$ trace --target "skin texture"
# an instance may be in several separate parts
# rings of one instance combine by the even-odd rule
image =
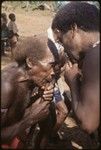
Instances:
[[[53,66],[52,68],[51,62],[53,65],[54,61],[54,58],[49,49],[48,48],[45,59],[43,59],[42,63],[40,60],[40,65],[37,66],[33,64],[33,66],[31,61],[27,61],[27,66],[28,64],[29,68],[28,70],[24,69],[26,68],[20,67],[15,63],[12,64],[7,66],[3,71],[2,69],[2,76],[1,99],[1,108],[2,114],[1,123],[2,129],[1,131],[2,143],[9,143],[13,138],[26,129],[32,125],[43,119],[45,119],[49,113],[49,109],[50,103],[52,99],[53,88],[54,86],[53,84],[49,84],[53,77],[54,73]],[[32,97],[33,93],[32,88],[33,90],[36,85],[37,84],[41,89],[42,87],[43,92],[36,102],[29,106],[28,105],[29,102],[31,97]],[[46,86],[46,85],[48,81],[48,86]],[[41,86],[45,85],[44,86],[44,87]]]
[[[54,82],[55,70],[57,73],[57,65],[55,69],[55,61],[53,56],[48,47],[45,53],[45,58],[42,60],[37,64],[34,64],[28,57],[26,60],[27,65],[29,69],[26,70],[24,66],[19,67],[17,63],[14,63],[6,67],[2,72],[2,95],[1,93],[2,99],[1,103],[2,113],[2,143],[9,143],[15,136],[19,135],[19,136],[23,142],[24,141],[24,137],[23,132],[32,125],[32,132],[28,135],[30,140],[34,129],[34,125],[42,120],[43,120],[40,126],[41,130],[39,138],[37,142],[39,143],[38,147],[39,146],[45,147],[46,143],[43,142],[52,131],[57,132],[67,115],[67,110],[65,105],[63,101],[60,101],[60,102],[56,104],[57,114],[57,123],[53,120],[45,119],[45,118],[49,118],[50,114],[49,112],[53,112],[52,115],[54,119],[55,115],[55,111],[53,109],[49,111],[50,106],[53,95]],[[33,98],[39,93],[33,92],[33,91],[36,85],[42,89],[43,93],[34,103]],[[25,46],[24,48],[24,44],[17,46],[14,50],[22,50],[27,47]],[[47,135],[47,129],[49,132],[49,127],[51,132]],[[44,138],[41,142],[40,137],[40,136]],[[30,105],[29,104],[30,98],[32,101]],[[51,127],[50,127],[50,123],[52,124]],[[53,79],[53,84],[52,82]],[[44,119],[46,120],[45,122]],[[54,126],[54,131],[53,129]]]
[[[72,55],[76,60],[77,65],[70,62],[69,61],[66,65],[65,72],[65,78],[67,83],[70,87],[72,95],[72,108],[74,111],[77,120],[82,128],[90,134],[91,133],[92,133],[98,128],[99,124],[99,76],[99,47],[97,47],[93,48],[93,44],[97,42],[99,39],[99,32],[86,32],[81,29],[75,24],[68,32],[63,34],[62,32],[56,29],[54,30],[55,38],[55,39],[60,41],[64,47],[67,54],[70,51]]]

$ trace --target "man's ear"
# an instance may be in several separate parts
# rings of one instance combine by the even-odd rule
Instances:
[[[57,35],[58,35],[59,38],[61,35],[60,29],[59,31],[56,27],[56,29],[54,29],[54,33]],[[56,40],[58,40],[55,36],[54,34],[54,38],[56,42],[58,41]]]
[[[31,59],[29,58],[27,58],[26,61],[27,66],[30,68],[32,68],[33,65]]]
[[[54,33],[58,34],[60,32],[56,27],[54,30]]]
[[[71,26],[72,34],[72,38],[74,38],[77,32],[77,28],[78,30],[77,25],[78,24],[73,23],[75,24]]]

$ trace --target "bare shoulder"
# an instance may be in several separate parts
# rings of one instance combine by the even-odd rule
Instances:
[[[89,80],[96,81],[94,80],[98,81],[99,79],[99,63],[100,65],[99,58],[99,46],[96,47],[92,49],[88,52],[87,53],[84,59],[83,63],[82,72],[85,78],[85,79],[91,81]]]
[[[16,62],[14,62],[9,64],[1,70],[1,79],[3,85],[4,83],[11,80],[15,75],[17,71],[18,66]]]
[[[8,107],[11,103],[13,96],[14,86],[14,82],[17,72],[18,68],[16,63],[12,63],[10,64],[4,68],[1,72],[1,107],[3,108]]]

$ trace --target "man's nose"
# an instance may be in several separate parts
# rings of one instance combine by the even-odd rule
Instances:
[[[51,77],[55,77],[55,73],[53,67],[51,70],[51,74],[50,72]]]

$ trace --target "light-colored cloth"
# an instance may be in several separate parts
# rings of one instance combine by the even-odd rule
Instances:
[[[64,49],[62,45],[58,43],[54,40],[53,32],[50,26],[47,31],[48,37],[55,45],[59,53],[60,53],[61,49]]]
[[[55,104],[62,100],[62,96],[58,86],[59,85],[55,83],[54,94],[53,94],[54,96],[53,100]]]
[[[13,31],[14,34],[18,33],[18,29],[16,23],[12,21],[11,20],[8,24],[8,27],[9,31]]]

